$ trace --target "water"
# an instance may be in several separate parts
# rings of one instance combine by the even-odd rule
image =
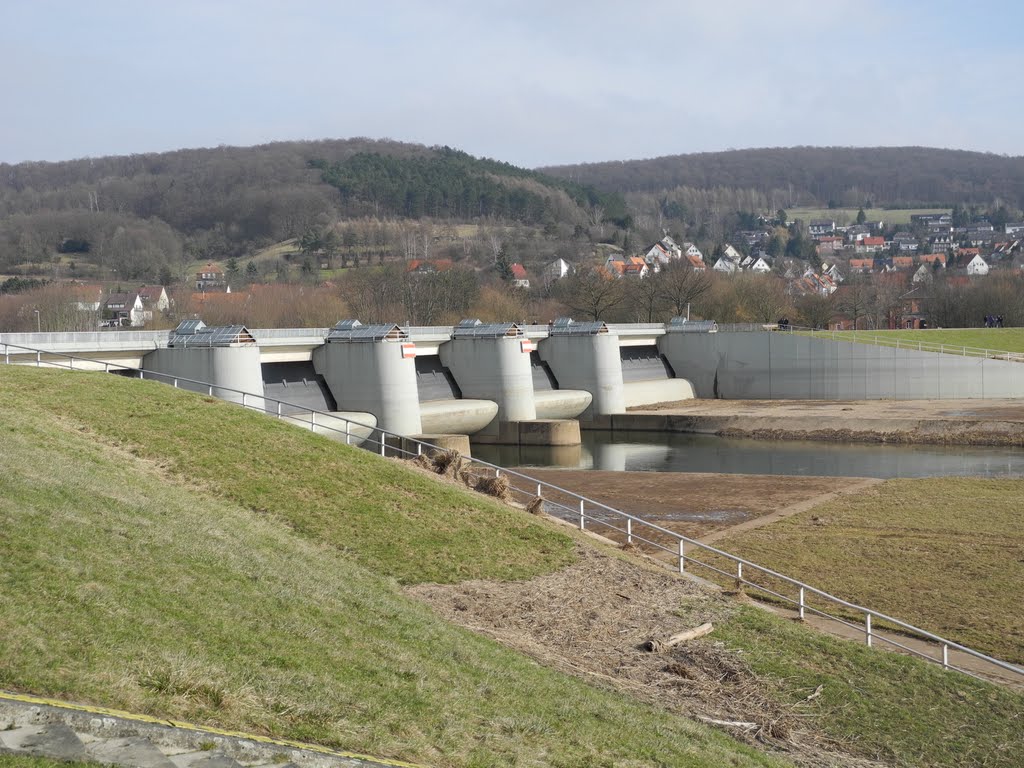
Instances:
[[[504,466],[545,467],[622,471],[683,472],[815,476],[843,476],[889,478],[956,476],[989,477],[1024,477],[1024,449],[1008,447],[982,447],[860,444],[801,441],[768,441],[689,434],[650,432],[614,432],[585,430],[582,446],[562,447],[472,445],[473,456]]]

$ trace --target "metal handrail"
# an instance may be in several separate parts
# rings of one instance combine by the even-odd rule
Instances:
[[[838,330],[825,330],[791,325],[781,326],[769,324],[761,329],[818,337],[827,336],[833,341],[849,341],[855,343],[867,343],[878,346],[883,346],[914,351],[957,355],[965,357],[978,357],[1019,362],[1024,362],[1024,353],[1002,350],[919,340],[911,340],[899,337],[886,337],[882,331]],[[942,329],[925,329],[924,334],[933,330],[937,331]]]
[[[678,571],[684,574],[687,561],[798,606],[801,620],[809,612],[864,632],[867,646],[876,640],[896,646],[933,663],[976,677],[973,673],[949,662],[949,651],[954,650],[1018,676],[1024,681],[1024,668],[1005,662],[886,614],[843,599],[762,565],[688,537],[636,516],[554,484],[472,457],[464,457],[474,465],[528,482],[531,488],[525,489],[510,485],[511,489],[525,495],[539,497],[577,518],[580,530],[586,530],[588,521],[626,534],[628,542],[639,540],[670,555],[677,560]],[[370,435],[380,433],[380,439],[362,438],[362,442],[378,446],[380,455],[386,456],[388,447],[394,452],[412,457],[437,448],[435,444],[389,431],[376,425],[370,425],[305,406],[233,388],[133,367],[0,342],[5,349],[4,360],[10,364],[10,347],[36,354],[35,365],[74,368],[74,361],[104,366],[104,371],[125,370],[138,373],[140,378],[168,379],[177,383],[184,382],[205,387],[211,397],[215,391],[240,394],[242,407],[247,407],[246,398],[277,403],[277,418],[292,417],[298,414],[283,414],[282,407],[295,408],[300,413],[309,413],[311,430],[325,430],[345,435],[347,444],[351,439],[350,425],[370,430]],[[874,618],[941,647],[942,657],[938,659],[905,646],[876,632],[871,625]],[[743,568],[754,570],[798,589],[798,599],[785,596],[745,578]],[[808,593],[864,616],[863,626],[809,605],[807,601]],[[736,566],[736,573],[726,572],[687,553],[687,548],[694,548],[726,559]],[[646,539],[635,532],[636,525],[676,541],[675,548]],[[544,488],[576,500],[577,509],[544,498]],[[606,512],[626,523],[625,531],[595,516],[594,511]],[[346,422],[344,431],[316,421],[317,416]],[[70,363],[65,366],[42,360],[42,354],[68,359]],[[389,436],[415,446],[415,452],[385,441]]]

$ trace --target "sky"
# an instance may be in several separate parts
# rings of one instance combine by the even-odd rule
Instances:
[[[368,137],[448,146],[529,167],[755,147],[920,145],[1024,156],[1024,4],[992,0],[912,2],[908,0],[631,0],[473,0],[0,0],[0,162],[38,161],[301,139]]]

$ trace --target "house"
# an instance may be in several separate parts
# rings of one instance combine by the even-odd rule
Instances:
[[[224,272],[218,267],[209,262],[205,267],[201,268],[196,274],[196,291],[219,290],[224,290],[226,286],[226,282]]]
[[[511,281],[513,286],[526,289],[529,289],[530,285],[528,274],[522,264],[518,263],[512,263],[510,266],[511,275],[512,275]]]
[[[828,253],[832,253],[843,249],[844,245],[844,238],[837,236],[822,236],[817,239],[817,249],[819,254]]]
[[[743,255],[739,251],[730,244],[726,244],[723,250],[723,255],[732,260],[738,262],[742,261]]]
[[[892,242],[895,247],[901,252],[916,252],[919,246],[918,239],[910,234],[902,233],[894,236]]]
[[[451,260],[440,259],[434,260],[413,259],[408,262],[406,268],[406,273],[412,273],[417,275],[432,274],[446,271],[452,268],[453,264]]]
[[[698,256],[689,255],[685,257],[692,269],[696,272],[702,272],[706,271],[706,265],[702,257]]]
[[[821,266],[821,274],[826,275],[836,284],[843,282],[845,278],[840,271],[837,264],[833,263],[834,264],[823,263]]]
[[[153,312],[165,312],[169,309],[170,303],[166,290],[163,286],[144,286],[140,287],[137,293],[142,302],[145,312],[145,321],[152,320]]]
[[[947,261],[947,255],[944,253],[932,253],[930,254],[922,254],[918,259],[921,264],[930,267],[937,263],[940,268],[945,268]]]
[[[682,254],[688,257],[695,256],[703,260],[703,253],[691,242],[684,242],[682,249]]]
[[[849,267],[851,272],[864,274],[873,272],[875,267],[875,261],[873,258],[859,259],[854,258],[849,260]]]
[[[912,214],[910,217],[910,223],[915,226],[929,226],[933,224],[940,225],[951,226],[952,222],[951,214]]]
[[[933,279],[933,268],[928,264],[922,263],[915,272],[912,277],[912,281],[914,284],[925,283],[930,283]]]
[[[69,287],[72,296],[71,307],[77,311],[85,311],[96,312],[100,311],[103,303],[102,299],[103,289],[102,285],[82,284],[76,284]]]
[[[605,264],[605,268],[609,274],[617,278],[629,277],[639,279],[645,278],[650,272],[650,267],[643,257],[632,257],[610,256]]]
[[[741,271],[738,263],[724,256],[721,256],[715,263],[712,268],[714,271],[726,274],[734,274]]]
[[[853,225],[847,228],[845,234],[847,242],[854,243],[860,242],[864,238],[872,235],[872,228],[866,224],[861,224],[859,225]]]
[[[988,264],[979,254],[970,259],[965,266],[966,273],[971,276],[979,276],[988,275],[990,268]]]
[[[883,237],[864,237],[855,244],[855,252],[860,254],[873,253],[883,250],[886,244]]]
[[[757,258],[750,265],[744,268],[748,271],[761,274],[771,272],[771,267],[763,258]]]
[[[684,254],[683,249],[670,237],[666,235],[659,241],[648,248],[644,253],[642,257],[646,263],[657,271],[658,265],[668,264],[671,260],[677,260],[683,258]]]
[[[954,246],[952,233],[934,234],[930,239],[932,252],[946,251],[951,250]]]
[[[904,271],[913,269],[914,265],[914,260],[912,256],[892,256],[892,269],[898,271]]]
[[[811,237],[814,238],[821,236],[828,236],[833,234],[836,229],[836,222],[833,220],[811,220],[808,226],[808,230]]]
[[[750,248],[760,245],[766,245],[771,237],[771,233],[765,230],[744,230],[739,233]]]
[[[545,286],[549,286],[554,282],[572,273],[573,269],[571,265],[563,259],[559,258],[544,267],[542,271],[542,281]]]
[[[114,293],[109,295],[103,305],[103,314],[107,319],[116,321],[120,325],[129,325],[133,327],[142,327],[145,322],[145,310],[138,293]]]
[[[1011,235],[1024,234],[1024,222],[1017,223],[1006,223],[1004,226],[1004,233],[1007,235]]]

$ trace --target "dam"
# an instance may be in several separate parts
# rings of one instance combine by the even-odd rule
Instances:
[[[887,347],[777,330],[724,331],[711,322],[675,318],[670,323],[618,324],[562,318],[548,324],[484,323],[469,318],[454,326],[405,326],[344,320],[329,328],[248,329],[243,326],[208,327],[200,320],[186,320],[170,331],[10,334],[0,335],[0,353],[8,363],[69,367],[105,370],[130,374],[142,371],[182,386],[237,402],[245,395],[248,407],[261,408],[264,396],[285,420],[313,408],[323,428],[358,423],[365,438],[374,428],[405,437],[469,436],[474,443],[513,446],[579,446],[582,430],[643,428],[626,410],[696,398],[782,400],[890,400],[1024,397],[1023,363],[998,353],[976,356]]]

